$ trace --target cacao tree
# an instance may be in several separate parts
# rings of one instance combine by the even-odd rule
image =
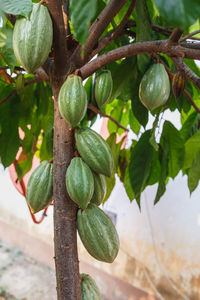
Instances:
[[[45,0],[40,1],[22,0],[2,0],[0,4],[1,27],[0,32],[0,159],[5,169],[15,161],[18,150],[23,149],[15,166],[19,181],[31,168],[34,154],[41,160],[40,170],[33,175],[27,190],[27,200],[35,213],[50,204],[53,190],[55,258],[58,300],[81,300],[81,279],[82,281],[82,299],[88,299],[88,288],[92,286],[97,299],[100,299],[99,291],[92,279],[83,273],[80,277],[77,250],[77,226],[82,240],[88,252],[97,259],[112,262],[117,254],[119,245],[117,233],[109,218],[97,206],[103,201],[107,201],[115,185],[115,179],[117,175],[123,184],[130,201],[136,201],[140,208],[140,195],[147,186],[158,183],[155,204],[160,200],[165,191],[169,178],[174,179],[180,172],[188,177],[188,187],[191,194],[196,188],[200,178],[200,93],[200,70],[195,61],[200,60],[200,28],[199,23],[200,3],[195,0],[166,1],[162,0]],[[102,241],[95,238],[87,228],[93,223],[100,224],[103,219],[104,232],[112,247],[101,249]],[[109,134],[107,143],[90,128],[95,123],[97,115],[108,118],[107,126]],[[167,110],[179,112],[181,126],[179,130],[164,117]],[[118,144],[116,139],[125,132],[134,134],[134,139],[122,150],[123,138]],[[37,194],[46,194],[42,203],[38,203]],[[150,116],[154,119],[152,128],[146,127]],[[97,144],[97,149],[88,147],[94,139]],[[72,176],[79,178],[71,185]],[[19,134],[19,129],[24,134],[23,139]],[[82,177],[80,186],[75,185]]]

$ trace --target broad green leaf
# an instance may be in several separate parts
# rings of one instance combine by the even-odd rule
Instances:
[[[161,15],[165,18],[168,23],[174,26],[180,27],[181,29],[186,30],[191,25],[199,18],[200,14],[200,2],[196,0],[180,0],[176,1],[172,0],[165,1],[167,0],[155,0],[155,2],[159,10]]]
[[[191,194],[194,190],[195,190],[198,185],[200,178],[200,152],[198,152],[194,160],[191,168],[189,169],[188,174],[188,186]]]
[[[130,178],[129,168],[126,168],[124,181],[124,185],[126,193],[129,198],[130,202],[132,202],[133,201],[135,197],[132,187],[131,183]]]
[[[159,182],[156,195],[154,202],[155,205],[160,199],[165,192],[166,188],[166,180],[168,176],[168,167],[169,149],[169,145],[167,139],[164,137],[162,141],[162,145],[160,148],[160,154],[161,158],[160,162],[161,168]]]
[[[10,0],[1,0],[0,7],[1,10],[5,13],[16,15],[21,15],[27,17],[28,17],[32,9],[32,1],[30,0],[14,0],[16,1]]]
[[[130,161],[130,149],[121,149],[119,155],[119,160],[117,173],[119,177],[121,182],[124,182],[125,174],[125,173]]]
[[[189,138],[185,144],[185,150],[184,157],[183,168],[186,169],[190,168],[192,165],[195,158],[197,154],[200,150],[200,131],[197,131],[193,136]]]
[[[181,136],[185,142],[188,139],[197,132],[198,128],[199,119],[200,119],[198,114],[197,112],[193,112],[186,120],[183,125],[180,131]]]
[[[1,29],[0,34],[0,46],[2,43],[2,47],[0,50],[5,61],[11,70],[11,72],[14,68],[16,63],[16,58],[13,51],[12,40],[13,31],[9,26],[5,26]]]
[[[115,185],[116,179],[115,180],[115,175],[111,176],[113,177],[106,177],[107,189],[106,195],[103,201],[104,204],[108,199],[110,196],[113,189]]]
[[[19,99],[18,98],[16,94],[15,96],[10,99],[9,100],[9,101],[0,106],[0,122],[1,126],[0,143],[0,155],[2,164],[6,167],[13,163],[17,153],[20,146],[20,143],[18,131],[18,110],[17,108]]]
[[[120,123],[123,113],[123,104],[120,100],[118,103],[118,106],[114,107],[113,108],[110,114],[111,117]],[[119,127],[113,122],[114,121],[108,120],[108,130],[110,134],[118,131]]]
[[[149,141],[151,133],[150,129],[149,131],[148,129],[141,137],[137,144],[131,150],[131,159],[129,167],[129,170],[131,183],[135,197],[140,208],[140,199],[141,193],[145,187],[147,183],[150,173],[150,169],[153,157],[153,148],[150,144]]]
[[[124,136],[121,140],[117,145],[116,140],[117,136],[116,133],[112,133],[108,138],[106,141],[110,147],[112,151],[114,160],[114,172],[116,172],[118,165],[119,157],[121,146],[124,140]]]
[[[148,185],[152,185],[158,182],[159,182],[160,178],[161,168],[161,166],[159,158],[159,152],[154,149],[153,153],[153,157],[151,165],[150,174],[149,178],[148,179]]]
[[[135,134],[138,135],[141,127],[140,124],[134,115],[132,109],[130,109],[129,114],[129,121],[130,127]]]
[[[83,45],[84,45],[88,36],[89,31],[88,28],[89,28],[90,22],[93,18],[96,12],[96,0],[80,0],[78,1],[74,0],[70,0],[70,8],[71,20],[73,25],[74,33],[75,38]]]
[[[28,155],[28,158],[26,160],[18,162],[15,167],[17,172],[18,178],[19,180],[23,178],[25,174],[29,172],[30,171],[32,167],[33,153],[30,152]]]
[[[136,31],[136,41],[138,42],[143,41],[147,41],[151,40],[152,36],[152,29],[150,17],[147,5],[146,0],[138,0],[136,3],[135,11],[136,23],[137,24]],[[144,73],[147,69],[149,65],[151,60],[151,56],[147,54],[139,54],[141,55],[137,55],[137,62],[138,68],[141,73]]]
[[[179,173],[181,166],[182,158],[180,157],[183,150],[184,144],[183,140],[180,133],[173,125],[173,124],[168,121],[165,121],[163,128],[162,137],[163,138],[167,139],[168,143],[169,151],[169,162],[168,166],[169,170],[169,176],[173,178],[175,178],[178,173]]]

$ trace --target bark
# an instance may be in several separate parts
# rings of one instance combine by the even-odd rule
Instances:
[[[58,108],[57,98],[59,90],[57,87],[53,88],[53,92],[55,100],[54,117],[54,156],[53,160],[54,168],[53,172],[54,178],[54,190],[53,194],[54,200],[54,232],[55,254],[56,275],[57,281],[57,294],[58,300],[80,300],[81,298],[80,280],[79,273],[79,265],[77,249],[77,241],[76,222],[77,206],[69,197],[66,190],[65,179],[66,170],[74,154],[74,136],[73,132],[69,127],[65,120],[61,117]]]

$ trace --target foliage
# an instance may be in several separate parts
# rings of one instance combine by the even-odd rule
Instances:
[[[113,88],[110,102],[100,110],[113,118],[123,126],[129,128],[128,141],[125,150],[122,146],[123,141],[117,142],[125,131],[110,120],[108,121],[109,143],[113,152],[115,167],[115,173],[123,183],[130,201],[135,199],[140,207],[140,195],[148,185],[157,184],[157,192],[155,197],[156,204],[164,194],[169,177],[173,179],[181,172],[188,177],[188,186],[191,193],[196,189],[200,178],[199,166],[200,162],[200,150],[199,113],[192,105],[187,96],[183,94],[176,100],[172,92],[166,106],[150,112],[141,104],[138,95],[139,84],[146,70],[158,59],[167,66],[173,74],[176,69],[174,63],[165,54],[159,54],[155,61],[155,56],[139,54],[139,55],[120,60],[111,63],[106,67],[111,71],[113,82]],[[30,0],[11,1],[3,0],[0,5],[0,14],[2,18],[0,33],[0,148],[0,159],[5,168],[12,164],[20,148],[22,150],[16,168],[20,179],[31,169],[33,156],[36,155],[41,160],[51,160],[53,155],[53,107],[52,92],[50,84],[46,82],[38,82],[33,75],[28,75],[17,63],[12,48],[12,40],[13,24],[5,17],[6,13],[28,17],[32,8],[32,4]],[[138,0],[136,10],[131,14],[129,20],[134,24],[126,28],[130,32],[125,35],[119,35],[107,46],[97,56],[122,46],[145,40],[164,40],[168,38],[165,30],[155,30],[157,25],[170,30],[177,26],[184,30],[183,36],[199,28],[200,5],[198,1],[193,1],[182,0],[178,1],[150,0],[146,1],[146,5],[141,5],[144,0]],[[109,2],[105,0],[88,1],[82,0],[77,2],[72,0],[70,4],[69,30],[83,46],[86,42],[89,32],[89,26]],[[120,24],[131,2],[127,2],[102,34],[102,38],[111,33]],[[200,103],[198,88],[192,83],[187,81],[186,88],[197,107]],[[181,128],[177,129],[175,124],[165,119],[167,109],[178,114],[181,122]],[[94,93],[94,81],[91,76],[85,83],[88,99],[91,103]],[[200,77],[200,70],[193,60],[183,59],[186,64],[196,75]],[[104,202],[109,197],[115,184],[115,175],[107,179],[107,192]],[[87,115],[82,122],[91,125],[95,120],[95,115],[88,110]],[[149,121],[150,117],[154,119],[153,125]]]

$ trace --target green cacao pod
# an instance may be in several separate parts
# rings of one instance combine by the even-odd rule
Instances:
[[[70,75],[64,83],[61,88],[59,94],[58,100],[59,106],[59,110],[63,118],[68,122],[71,127],[75,127],[83,118],[85,115],[87,108],[87,95],[85,90],[82,84],[82,80],[80,76],[74,75]]]
[[[101,300],[101,297],[99,289],[96,284],[96,283],[92,278],[90,275],[86,274],[80,274],[81,278],[81,290],[82,300]]]
[[[38,167],[32,173],[28,182],[26,193],[26,199],[33,213],[36,213],[41,210],[48,206],[51,203],[53,194],[53,164],[52,164],[47,161],[42,161]]]
[[[15,55],[19,63],[24,67],[27,72],[32,73],[45,62],[48,57],[51,48],[53,37],[53,28],[51,18],[48,11],[46,7],[42,5],[33,3],[33,8],[29,18],[18,18],[16,22],[14,27],[13,38],[13,47]]]
[[[106,194],[107,188],[106,180],[104,175],[93,172],[94,184],[94,192],[92,198],[90,202],[96,204],[98,207],[101,204],[104,199]]]
[[[103,262],[112,263],[116,257],[118,253],[119,249],[119,238],[116,230],[111,220],[99,207],[94,204],[89,204],[87,208],[84,210],[79,209],[77,216],[77,222],[78,232],[82,242],[88,252],[92,256],[96,259]]]
[[[94,181],[93,177],[92,172],[85,162],[81,159],[81,158],[77,157],[72,159],[66,173],[66,187],[69,195],[72,200],[76,203],[83,209],[85,209],[90,201],[92,197],[94,190]]]
[[[106,70],[97,75],[95,82],[95,99],[98,106],[100,108],[108,101],[110,97],[112,92],[113,84],[111,73],[109,70]]]
[[[103,174],[109,177],[112,176],[113,171],[114,167],[114,162],[112,152],[109,146],[105,140],[96,132],[88,127],[84,127],[76,131],[75,134],[76,144],[78,151],[80,155],[90,168],[97,173]]]
[[[139,90],[139,96],[140,100],[143,104],[148,110],[153,110],[158,107],[165,104],[167,101],[169,97],[170,93],[170,83],[168,75],[163,64],[153,64],[147,71],[144,75],[140,83]]]

